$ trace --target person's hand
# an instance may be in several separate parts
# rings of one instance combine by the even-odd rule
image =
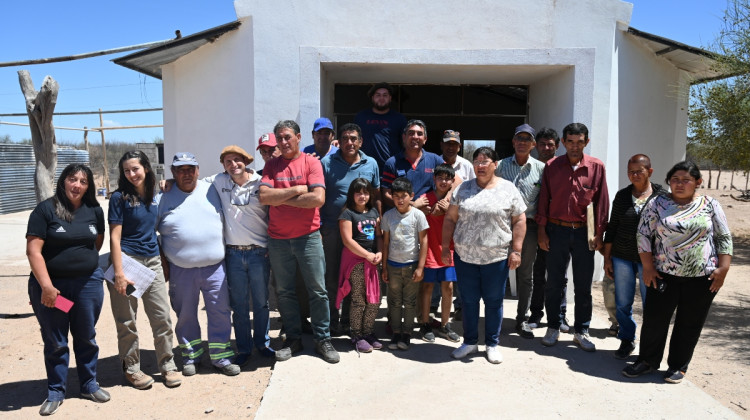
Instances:
[[[114,283],[115,290],[123,296],[127,296],[126,290],[128,285],[134,285],[134,282],[126,278],[124,274],[115,274]]]
[[[510,270],[514,270],[520,266],[521,262],[521,258],[520,253],[516,252],[512,252],[509,256],[508,261],[508,265]]]
[[[378,265],[382,260],[382,253],[380,252],[379,252],[371,254],[373,259],[367,259],[374,265]]]
[[[712,281],[709,290],[714,293],[718,292],[721,287],[723,286],[725,278],[729,268],[717,267],[711,274],[708,279]]]
[[[387,269],[384,267],[381,272],[383,282],[387,284],[388,282],[389,284],[388,274]]]
[[[599,251],[603,250],[604,244],[601,236],[597,235],[594,239],[593,250],[595,251]]]
[[[441,214],[446,212],[450,204],[449,201],[444,198],[444,199],[439,200],[436,204],[435,209],[435,213]]]
[[[168,179],[166,180],[160,180],[159,183],[159,187],[160,191],[165,192],[169,192],[174,184],[174,179]]]
[[[547,234],[546,233],[545,226],[540,226],[538,230],[537,237],[538,235],[538,245],[541,249],[545,251],[549,251],[549,238]]]
[[[59,290],[54,287],[50,285],[50,286],[42,289],[41,303],[45,306],[49,308],[54,308],[56,299],[59,294],[60,294]]]
[[[170,272],[169,265],[167,264],[163,264],[162,266],[163,274],[165,279],[165,283],[169,282],[170,276]]]
[[[443,248],[441,254],[441,259],[443,264],[448,266],[452,266],[453,264],[453,260],[452,255],[449,248]]]
[[[416,268],[413,274],[412,279],[413,282],[419,282],[423,279],[424,271],[423,273],[423,268]]]
[[[657,289],[657,284],[656,279],[663,279],[661,277],[653,266],[647,267],[644,264],[643,271],[643,281],[647,287],[651,287]]]
[[[307,193],[308,191],[309,193],[309,189],[307,185],[298,185],[294,188],[296,188],[296,191],[297,195],[302,195]]]
[[[339,141],[336,139],[335,139],[331,141],[331,146],[337,147],[341,147],[339,145]]]
[[[429,203],[425,195],[423,195],[417,199],[412,202],[412,206],[418,209],[422,209],[422,208],[427,206]]]
[[[613,263],[611,257],[605,257],[604,260],[604,268],[605,272],[610,278],[614,278]]]

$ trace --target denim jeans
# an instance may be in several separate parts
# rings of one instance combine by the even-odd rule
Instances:
[[[478,344],[478,331],[480,307],[479,302],[481,298],[485,302],[485,345],[492,347],[498,345],[503,313],[503,302],[508,272],[507,259],[486,265],[480,265],[463,262],[454,250],[454,263],[458,278],[457,282],[461,292],[463,307],[464,344],[474,345]]]
[[[253,342],[256,348],[261,349],[270,345],[269,329],[270,325],[268,290],[270,270],[267,248],[257,248],[250,250],[240,250],[227,247],[225,257],[230,305],[233,311],[232,316],[238,353],[243,354],[251,354]],[[251,325],[249,313],[251,298],[253,311],[253,324]],[[254,336],[251,330],[254,326]]]
[[[72,301],[73,305],[67,314],[56,308],[50,308],[41,304],[42,290],[34,276],[30,276],[28,284],[28,292],[32,307],[40,326],[44,347],[44,354],[48,385],[48,401],[61,401],[65,398],[70,351],[68,345],[68,331],[73,337],[73,346],[80,386],[80,393],[95,393],[99,388],[96,378],[97,365],[99,348],[95,340],[96,332],[95,327],[102,308],[103,300],[103,271],[98,268],[89,276],[66,278],[52,278],[52,284],[60,291],[60,295]]]
[[[622,259],[616,257],[612,257],[615,287],[616,316],[619,327],[618,338],[622,340],[635,340],[635,335],[637,326],[632,314],[632,308],[635,296],[636,278],[636,273],[638,276],[643,307],[645,308],[646,290],[646,286],[643,280],[643,267],[641,263],[634,262]]]
[[[268,244],[270,263],[276,279],[279,299],[279,308],[288,339],[296,339],[301,337],[301,329],[300,310],[295,289],[295,278],[298,264],[307,290],[314,338],[318,341],[330,338],[329,326],[330,322],[329,302],[324,278],[325,270],[325,263],[321,235],[318,230],[309,234],[290,239],[283,239],[269,238]]]
[[[587,230],[583,228],[574,228],[547,223],[546,228],[549,239],[549,251],[547,255],[547,270],[548,276],[545,291],[545,304],[547,312],[548,328],[557,329],[561,325],[560,308],[563,288],[565,284],[567,267],[572,257],[575,312],[574,328],[577,334],[588,330],[592,314],[592,299],[591,290],[594,268],[594,252],[588,249]]]

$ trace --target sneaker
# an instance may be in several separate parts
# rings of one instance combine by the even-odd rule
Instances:
[[[561,332],[557,329],[551,328],[547,328],[547,330],[544,337],[542,338],[541,343],[547,347],[555,345],[559,338],[559,333]]]
[[[182,372],[183,377],[184,376],[192,376],[196,374],[198,369],[198,363],[191,363],[184,365]]]
[[[611,336],[617,336],[619,331],[619,325],[612,323],[608,330],[608,334]]]
[[[372,352],[373,348],[371,344],[364,339],[366,338],[359,336],[361,337],[354,338],[352,339],[355,349],[358,353],[368,353]]]
[[[275,356],[276,351],[273,349],[269,347],[262,347],[264,348],[259,348],[258,351],[261,356],[265,358],[274,358]]]
[[[165,382],[165,386],[172,388],[178,387],[182,384],[182,380],[181,376],[178,371],[168,371],[163,373],[163,377]]]
[[[58,401],[53,401],[45,400],[43,404],[41,405],[39,413],[42,416],[47,416],[52,415],[56,413],[63,402],[62,400]]]
[[[429,323],[426,323],[421,326],[419,331],[421,335],[423,341],[433,343],[431,342],[435,342],[435,335]]]
[[[533,318],[527,322],[528,327],[533,330],[540,327],[541,325],[541,319],[537,319]]]
[[[241,371],[241,368],[237,365],[232,363],[222,366],[215,366],[215,369],[219,371],[221,373],[227,376],[234,376],[238,375]]]
[[[596,349],[595,345],[590,339],[588,332],[583,332],[581,333],[574,333],[573,342],[579,346],[583,350],[589,352],[594,352]]]
[[[398,349],[403,350],[405,351],[409,349],[410,345],[410,338],[411,338],[410,334],[401,334],[401,336],[397,344]]]
[[[503,358],[498,345],[493,346],[487,346],[486,351],[486,356],[488,361],[493,364],[498,364],[502,362]]]
[[[519,336],[528,339],[533,339],[534,335],[527,321],[523,321],[519,322],[517,321],[515,329]]]
[[[627,377],[631,378],[635,378],[642,375],[652,372],[654,370],[649,364],[644,361],[640,360],[636,360],[634,363],[627,366],[622,370],[622,374]]]
[[[276,361],[285,361],[291,358],[293,354],[303,351],[303,347],[301,338],[296,339],[289,339],[285,340],[283,344],[281,349],[275,352],[275,357]]]
[[[460,336],[451,329],[450,324],[446,324],[445,326],[441,326],[437,331],[438,335],[447,340],[453,342],[460,342]]]
[[[668,369],[664,376],[664,380],[669,383],[676,384],[680,383],[684,378],[685,372],[680,371],[678,370]]]
[[[237,366],[242,367],[246,366],[250,361],[251,357],[251,355],[247,353],[240,353],[235,357],[234,362]]]
[[[451,354],[453,358],[457,359],[461,359],[471,354],[478,352],[478,345],[470,345],[463,343],[460,347],[454,350]]]
[[[570,333],[572,329],[571,328],[567,319],[568,318],[563,317],[561,323],[560,328],[559,326],[559,331],[565,333]]]
[[[370,334],[364,337],[364,339],[371,345],[374,350],[381,350],[383,347],[383,345],[377,338],[374,334]]]
[[[88,394],[86,393],[82,393],[81,396],[86,399],[99,403],[104,403],[110,401],[111,398],[109,393],[105,389],[100,388],[93,393]]]
[[[455,309],[453,317],[453,321],[462,321],[462,308],[459,308]]]
[[[139,370],[138,372],[132,373],[125,372],[125,376],[128,381],[132,384],[134,388],[141,390],[147,389],[151,387],[154,381],[152,377],[146,374]]]
[[[635,349],[634,341],[630,340],[621,340],[620,347],[614,353],[614,357],[621,360],[626,359],[632,354]]]
[[[316,345],[316,352],[321,355],[326,362],[334,364],[339,362],[340,358],[339,354],[335,349],[331,342],[330,337],[317,342]]]
[[[390,342],[388,346],[389,350],[397,350],[398,348],[398,342],[399,342],[401,338],[401,334],[397,333],[394,333]]]

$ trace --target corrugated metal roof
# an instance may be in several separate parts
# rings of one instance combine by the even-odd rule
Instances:
[[[238,20],[191,35],[177,39],[156,47],[150,48],[112,60],[115,63],[139,72],[149,75],[158,79],[162,79],[161,66],[172,62],[206,44],[214,42],[219,37],[227,32],[237,29],[242,23]]]
[[[729,77],[733,75],[718,69],[717,62],[718,54],[645,32],[629,27],[627,33],[637,38],[658,56],[667,60],[679,69],[689,72],[694,78],[693,83],[697,83]]]

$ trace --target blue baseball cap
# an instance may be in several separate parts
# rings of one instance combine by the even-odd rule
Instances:
[[[199,166],[198,162],[194,154],[187,152],[179,152],[174,155],[171,167],[172,166],[175,167],[190,165],[191,166]]]
[[[527,124],[523,124],[517,127],[516,127],[515,131],[514,136],[522,132],[523,132],[527,133],[531,135],[532,139],[535,139],[535,134],[536,134],[535,130],[529,125]]]
[[[322,129],[327,128],[333,131],[334,130],[332,122],[327,118],[322,117],[317,119],[314,123],[313,132],[316,132]]]

